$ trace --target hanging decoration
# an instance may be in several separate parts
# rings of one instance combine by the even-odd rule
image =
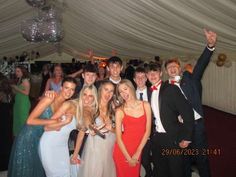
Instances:
[[[60,11],[53,5],[43,6],[39,11],[39,13],[38,17],[34,17],[34,18],[23,21],[21,25],[21,32],[23,37],[26,41],[33,42],[47,42],[52,43],[59,42],[63,39],[64,35],[64,33],[62,25],[62,17]],[[32,1],[31,1],[29,2],[34,2]],[[36,3],[35,0],[34,3]]]
[[[218,56],[217,61],[216,59],[216,64],[218,67],[222,67],[224,65],[227,58],[227,57],[224,53],[220,53]]]
[[[41,36],[42,40],[46,42],[52,42],[50,43],[58,42],[62,40],[64,35],[63,36],[64,32],[63,34],[62,24],[56,19],[50,19],[46,21],[44,21],[39,25],[39,29]]]
[[[228,59],[227,59],[224,65],[227,69],[228,68],[232,66],[232,61]]]
[[[26,0],[26,1],[30,6],[40,8],[38,7],[42,7],[44,4],[45,6],[46,0]]]
[[[50,20],[51,19],[56,19],[60,21],[61,19],[61,14],[58,9],[55,9],[57,8],[53,5],[48,5],[50,6],[45,6],[40,9],[39,14],[39,18],[43,20],[44,21]]]
[[[39,26],[40,24],[38,19],[36,18],[32,19],[30,19],[24,20],[21,24],[21,32],[23,37],[26,41],[33,42],[41,42],[43,40],[39,31]]]
[[[227,68],[231,67],[232,65],[232,61],[229,59],[228,59],[226,54],[222,53],[221,52],[218,56],[217,60],[216,61],[216,65],[220,67],[225,66]]]

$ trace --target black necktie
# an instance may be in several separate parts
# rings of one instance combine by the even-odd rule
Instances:
[[[143,93],[138,93],[140,94],[140,98],[139,98],[142,102],[143,100]]]

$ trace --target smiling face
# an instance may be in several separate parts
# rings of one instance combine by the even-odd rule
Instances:
[[[84,79],[84,84],[86,85],[90,85],[94,84],[97,77],[97,74],[93,72],[86,72],[82,74],[82,76]]]
[[[146,87],[146,83],[147,79],[146,74],[141,72],[137,72],[136,74],[135,72],[134,80],[137,86],[137,88],[141,88],[139,89],[144,88]]]
[[[180,65],[174,62],[167,64],[166,68],[166,72],[171,79],[175,78],[175,76],[179,76],[181,73],[181,69]]]
[[[152,85],[154,85],[160,81],[161,80],[162,72],[160,71],[149,71],[149,73],[148,71],[146,75],[149,81],[150,81]]]
[[[68,99],[72,97],[75,91],[76,85],[75,83],[66,81],[67,82],[64,82],[62,86],[61,93],[65,99]]]
[[[108,67],[108,69],[110,73],[110,77],[113,79],[115,79],[120,78],[120,74],[123,68],[123,66],[122,66],[117,62],[113,63],[110,63]]]
[[[100,97],[101,101],[101,102],[108,103],[111,99],[114,93],[114,85],[111,83],[107,83],[101,86],[100,96],[101,95]]]
[[[87,88],[88,89],[85,89],[82,96],[82,100],[83,106],[91,106],[94,102],[95,99],[93,93],[91,89]]]
[[[135,93],[136,92],[132,91],[131,87],[129,87],[129,85],[125,83],[121,83],[123,84],[120,84],[118,88],[119,94],[125,102],[129,101],[133,99],[135,99]]]
[[[55,66],[53,73],[55,77],[62,77],[63,73],[62,67],[60,66]]]

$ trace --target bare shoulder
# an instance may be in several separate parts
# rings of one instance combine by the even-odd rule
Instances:
[[[65,101],[63,104],[64,107],[71,108],[76,108],[76,103],[71,100],[67,100],[69,101]]]
[[[44,98],[43,96],[39,103],[51,103],[56,99],[54,98],[48,97],[44,96]]]
[[[122,108],[117,108],[115,112],[116,116],[122,116],[123,117],[124,116],[124,112]]]
[[[147,101],[143,101],[144,107],[150,107],[150,103]]]
[[[146,101],[143,101],[144,106],[145,110],[150,110],[151,108],[150,103]]]
[[[66,101],[69,102],[71,105],[72,106],[76,108],[78,105],[78,99],[74,99]]]

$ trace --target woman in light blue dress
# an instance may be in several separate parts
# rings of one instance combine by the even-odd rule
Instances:
[[[79,118],[83,113],[85,105],[88,109],[90,114],[94,107],[97,107],[97,92],[95,86],[84,86],[80,93],[79,99],[65,102],[52,117],[57,119],[59,116],[64,121],[72,117],[72,120],[67,125],[63,126],[60,130],[56,131],[45,131],[40,139],[39,152],[42,163],[46,173],[46,177],[71,177],[70,164],[70,159],[69,154],[68,143],[69,135],[72,130],[76,128],[77,122],[75,118]],[[52,126],[51,125],[44,127],[48,130],[50,130]]]
[[[43,126],[46,125],[63,125],[67,123],[66,121],[61,122],[56,119],[50,119],[52,115],[59,107],[66,100],[72,97],[74,93],[76,85],[75,79],[71,78],[64,78],[62,88],[58,95],[54,98],[43,97],[31,113],[27,120],[27,124],[23,126],[23,127],[16,138],[14,144],[12,148],[11,155],[8,168],[8,177],[44,177],[45,175],[38,153],[38,148],[39,140],[44,131]]]
[[[45,91],[52,90],[56,92],[59,92],[61,88],[62,81],[64,76],[63,77],[64,73],[63,75],[63,70],[60,64],[55,64],[57,65],[54,65],[52,77],[48,79],[45,87]]]

